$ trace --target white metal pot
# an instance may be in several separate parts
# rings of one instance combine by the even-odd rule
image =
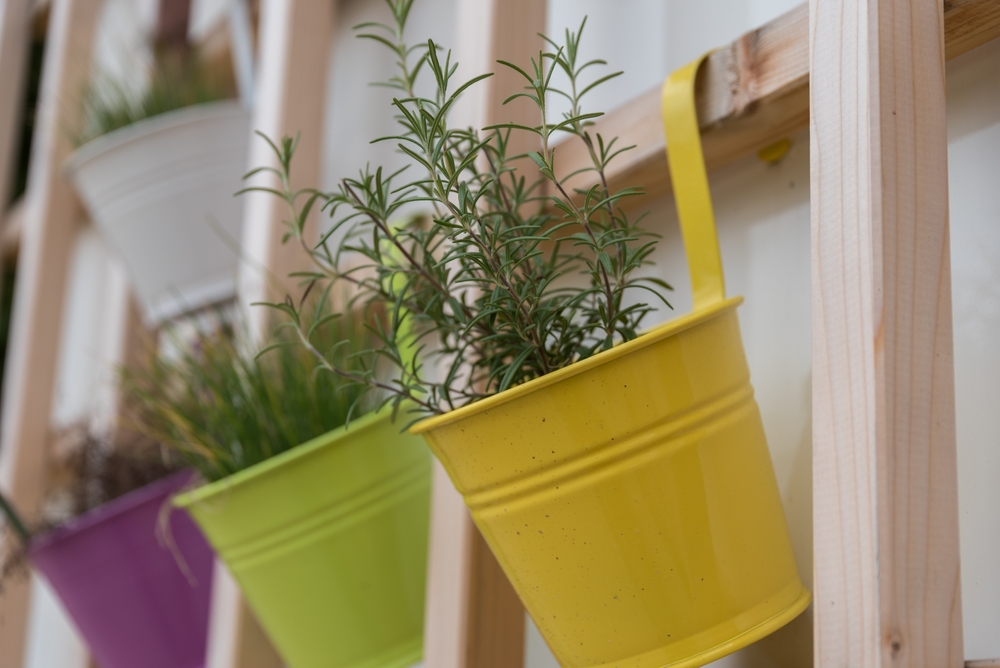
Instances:
[[[69,157],[65,168],[110,247],[120,254],[128,270],[147,325],[156,325],[176,315],[235,296],[241,221],[241,198],[234,197],[247,166],[250,114],[235,101],[203,104],[155,116],[102,136],[82,146]]]

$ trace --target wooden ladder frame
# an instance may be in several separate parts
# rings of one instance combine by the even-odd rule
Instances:
[[[943,62],[1000,35],[1000,3],[993,0],[812,0],[713,53],[704,69],[697,99],[708,167],[715,169],[810,125],[813,301],[814,621],[816,666],[956,666],[963,665],[959,564]],[[99,0],[53,0],[37,134],[20,238],[21,259],[0,435],[0,485],[29,512],[37,506],[44,485],[45,451],[66,266],[80,213],[75,196],[59,169],[69,147],[56,128],[68,120],[58,102],[83,81],[70,63],[87,62]],[[436,470],[426,640],[428,668],[470,668],[519,666],[523,652],[524,614],[444,473]],[[327,50],[334,26],[333,4],[308,0],[263,0],[263,14],[274,24],[262,33],[255,124],[273,136],[297,130],[315,137],[316,155],[301,149],[296,174],[304,182],[318,183]],[[534,0],[459,0],[460,33],[474,38],[458,47],[458,57],[484,69],[499,56],[523,61],[538,50],[533,35],[545,29],[544,3]],[[640,147],[619,159],[609,175],[613,184],[643,185],[650,197],[670,191],[656,89],[599,119],[596,130]],[[245,614],[233,589],[221,588],[214,623],[212,668],[277,665],[260,650],[261,637],[238,617]],[[0,44],[0,100],[17,100],[26,35],[13,26],[25,26],[33,1],[7,0]],[[279,250],[279,212],[263,201],[247,205],[245,245],[263,265],[279,275],[297,261]],[[0,601],[0,665],[21,666],[27,590],[13,586]],[[497,76],[459,111],[473,124],[490,122],[507,84]],[[0,164],[10,164],[10,109],[0,104]],[[579,146],[560,145],[560,167],[568,173],[587,160]],[[265,295],[267,288],[245,276],[243,295]],[[972,661],[967,667],[998,665],[995,661]],[[258,163],[266,159],[255,144],[251,152]]]

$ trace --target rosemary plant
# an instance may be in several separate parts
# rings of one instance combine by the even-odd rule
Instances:
[[[354,352],[366,371],[347,370],[317,351],[293,301],[267,305],[285,313],[305,344],[327,369],[355,383],[384,392],[381,401],[412,406],[418,415],[440,414],[565,367],[636,336],[641,323],[671,288],[658,278],[637,276],[637,270],[648,262],[657,239],[628,215],[622,201],[641,192],[634,187],[611,191],[606,176],[608,165],[627,148],[588,129],[600,113],[583,111],[583,98],[619,73],[589,76],[604,60],[581,60],[579,47],[585,21],[576,32],[567,31],[563,45],[546,38],[547,47],[526,68],[500,61],[524,79],[524,90],[507,99],[527,98],[539,109],[536,126],[507,123],[479,129],[451,125],[449,116],[461,94],[492,74],[457,83],[451,53],[431,41],[410,46],[403,33],[414,0],[387,0],[394,22],[361,24],[361,37],[378,42],[396,55],[397,72],[383,85],[393,89],[398,134],[374,140],[396,142],[410,165],[393,173],[365,168],[356,177],[343,179],[333,192],[291,189],[290,173],[296,141],[286,137],[279,145],[269,140],[281,166],[259,168],[246,176],[268,171],[280,178],[281,188],[250,187],[283,198],[289,209],[287,238],[297,239],[314,260],[314,270],[297,274],[307,286],[349,284],[356,301],[369,306],[383,304],[389,316],[385,327],[376,328],[377,346]],[[595,185],[585,190],[569,190],[566,176],[557,177],[555,137],[569,134],[588,148]],[[307,242],[306,219],[316,206],[328,212],[332,221],[316,243]],[[512,133],[531,133],[539,149],[520,156],[510,151]],[[387,360],[394,368],[392,383],[378,383],[372,373],[376,360]],[[570,112],[552,120],[547,103],[555,95],[568,99]],[[433,94],[422,96],[416,82],[425,73],[433,78]],[[428,214],[396,226],[392,221],[421,206]],[[634,293],[650,295],[652,303],[626,297]]]
[[[176,346],[156,352],[145,366],[121,369],[123,383],[130,395],[132,416],[141,431],[175,449],[209,481],[217,480],[258,463],[345,424],[357,408],[362,389],[318,368],[311,353],[284,337],[277,340],[255,356],[246,343],[247,336],[234,337],[231,327],[199,332],[193,341],[178,341]],[[338,318],[328,314],[321,320],[313,320],[310,329],[312,342],[323,349],[323,355],[351,374],[359,367],[343,355],[345,341],[363,347],[373,344],[372,338],[357,318],[347,315]]]

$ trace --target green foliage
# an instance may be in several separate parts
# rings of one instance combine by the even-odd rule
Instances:
[[[83,126],[75,140],[79,146],[97,137],[147,118],[190,106],[235,97],[235,87],[231,80],[211,71],[194,55],[161,54],[157,56],[150,71],[147,85],[139,90],[104,76],[98,78],[87,91],[84,97]]]
[[[2,493],[0,493],[0,512],[2,514],[11,530],[22,544],[27,545],[31,537],[31,533],[27,527],[26,523]]]
[[[176,344],[159,350],[145,366],[122,369],[123,384],[130,396],[132,416],[140,430],[179,451],[208,481],[216,480],[256,464],[347,423],[353,412],[364,408],[358,404],[362,390],[317,366],[312,353],[283,335],[255,356],[246,344],[246,336],[234,337],[233,331],[218,327],[215,331],[199,331],[192,342],[176,337]],[[335,316],[317,307],[309,331],[317,352],[347,370],[361,370],[360,363],[345,356],[345,341],[364,348],[374,342],[358,318],[349,315]]]
[[[389,361],[395,370],[389,391],[382,385],[383,402],[410,403],[418,414],[439,414],[554,371],[636,337],[640,323],[655,306],[626,298],[630,293],[647,294],[658,304],[670,286],[658,279],[635,277],[636,270],[646,264],[657,240],[627,215],[622,201],[640,191],[633,188],[610,192],[605,174],[609,162],[629,148],[590,132],[589,125],[600,113],[585,113],[581,102],[590,92],[619,73],[589,77],[604,61],[580,61],[580,31],[566,33],[564,45],[546,39],[548,46],[526,68],[500,61],[523,78],[524,90],[508,99],[527,98],[538,108],[538,125],[502,124],[481,129],[451,126],[449,116],[461,94],[492,74],[458,83],[451,54],[432,42],[407,45],[403,31],[413,0],[388,0],[394,24],[364,23],[361,36],[391,49],[397,58],[397,73],[383,84],[398,93],[393,103],[400,131],[374,141],[393,141],[409,159],[409,167],[391,174],[366,167],[357,177],[344,179],[333,192],[291,189],[289,176],[296,142],[288,138],[273,146],[280,168],[264,167],[249,173],[270,172],[280,178],[280,189],[259,188],[285,200],[289,208],[288,231],[312,256],[316,270],[300,274],[304,284],[349,284],[357,301],[368,306],[382,303],[390,316],[376,346],[356,353],[371,365],[376,359]],[[569,193],[564,180],[557,177],[555,135],[569,133],[589,149],[594,187]],[[317,244],[308,243],[305,228],[310,211],[320,205],[333,220]],[[318,356],[324,367],[362,386],[374,387],[372,376],[338,368],[337,361]],[[511,154],[513,133],[531,133],[540,149],[525,155]],[[567,98],[571,111],[559,120],[550,119],[546,101],[553,95]],[[417,92],[417,78],[427,73],[434,79],[434,93],[426,98]],[[399,226],[391,223],[416,207],[428,210],[428,218],[414,218]],[[298,322],[297,310],[287,304],[271,304]],[[299,327],[300,339],[308,345],[310,336]]]

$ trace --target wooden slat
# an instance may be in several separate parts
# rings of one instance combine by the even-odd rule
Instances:
[[[45,458],[68,266],[82,214],[76,195],[62,174],[62,164],[72,149],[66,129],[76,127],[79,91],[83,90],[89,70],[91,47],[97,18],[103,4],[102,0],[53,0],[48,31],[48,45],[44,58],[36,126],[29,171],[0,418],[0,485],[29,518],[35,518],[45,489],[46,462]],[[0,601],[0,666],[19,667],[23,660],[29,590],[29,583],[15,581],[8,584]]]
[[[699,123],[702,129],[705,158],[709,170],[718,169],[805,127],[809,120],[808,5],[803,4],[716,51],[708,58],[700,76],[698,97]],[[660,110],[660,91],[658,87],[641,95],[598,120],[592,131],[608,138],[618,135],[621,146],[636,145],[636,149],[618,157],[608,171],[609,184],[613,189],[629,186],[643,186],[647,192],[646,199],[665,194],[670,188]],[[995,0],[944,0],[947,57],[952,58],[1000,35],[1000,3]],[[557,170],[559,174],[569,174],[590,163],[583,142],[567,141],[557,146]],[[586,188],[594,183],[591,176],[581,175],[569,181],[576,188]]]
[[[263,0],[261,8],[257,87],[251,127],[276,140],[287,134],[302,133],[294,164],[294,187],[315,187],[320,181],[322,134],[329,52],[334,26],[334,2],[327,0]],[[248,306],[251,302],[279,300],[295,289],[295,279],[287,279],[288,273],[308,266],[308,258],[296,244],[281,245],[281,238],[286,228],[281,223],[287,212],[276,198],[259,192],[245,195],[242,246],[247,259],[240,267],[239,302],[247,311],[254,336],[265,336],[270,325],[266,309]],[[207,668],[279,668],[280,660],[244,602],[236,584],[224,569],[218,568],[213,593],[213,608]],[[249,168],[267,164],[277,166],[274,156],[263,140],[255,135],[250,137]],[[261,174],[256,183],[277,187]]]
[[[517,668],[523,665],[525,618],[523,606],[474,524],[461,498],[439,464],[435,463],[425,626],[425,665],[429,668]],[[499,58],[526,66],[544,45],[536,33],[545,32],[546,4],[535,0],[461,0],[456,21],[456,56],[461,68],[457,79],[464,80],[482,72],[493,71],[495,76],[470,89],[460,100],[455,110],[454,123],[482,128],[497,122],[510,121],[532,125],[538,124],[538,110],[528,100],[517,100],[503,107],[502,100],[523,87],[523,81],[514,73],[495,64]],[[512,135],[511,154],[537,149],[532,137],[525,133]]]
[[[997,37],[1000,33],[1000,3],[987,0],[944,0],[945,22],[945,50],[947,59],[951,59],[963,54]]]
[[[942,5],[931,0],[810,0],[811,162],[813,381],[814,608],[816,668],[840,668],[844,666],[954,668],[963,667],[949,227],[943,19]]]
[[[965,668],[1000,668],[1000,659],[989,659],[987,660],[979,660],[967,661],[965,664]]]

